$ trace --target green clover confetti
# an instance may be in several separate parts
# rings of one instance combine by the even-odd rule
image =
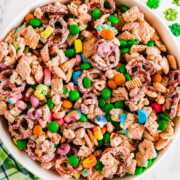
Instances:
[[[165,10],[164,13],[166,19],[170,21],[175,21],[177,18],[177,10],[172,8],[169,8]]]
[[[172,1],[174,5],[175,4],[178,6],[180,6],[180,0],[174,0]]]
[[[153,9],[157,9],[158,8],[160,4],[160,0],[147,0],[147,3],[146,3],[149,8]]]
[[[176,36],[180,36],[180,24],[176,23],[173,24],[169,26],[169,27],[172,33]]]

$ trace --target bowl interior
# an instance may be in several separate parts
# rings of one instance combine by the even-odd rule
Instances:
[[[21,152],[15,147],[10,138],[5,120],[1,120],[0,123],[0,137],[2,141],[8,150],[19,163],[20,163],[26,168],[34,174],[40,177],[44,180],[51,180],[49,179],[58,180],[64,180],[68,178],[66,177],[61,178],[53,172],[49,171],[47,171],[42,168],[35,162],[29,159],[29,157],[25,154]],[[130,6],[138,6],[145,15],[146,18],[151,25],[154,26],[160,35],[163,41],[166,45],[171,53],[176,56],[179,65],[180,67],[180,52],[177,45],[175,41],[171,35],[168,29],[157,16],[156,16],[149,10],[136,0],[117,0],[117,3],[122,3],[126,4]],[[54,0],[36,0],[38,1],[34,1],[29,4],[20,12],[15,16],[13,21],[9,22],[3,26],[4,31],[0,32],[0,37],[3,38],[12,28],[17,26],[22,20],[25,15],[33,8],[53,1]],[[163,151],[161,152],[159,157],[153,168],[156,167],[158,163],[170,149],[175,144],[177,140],[177,137],[180,131],[179,129],[180,127],[180,118],[177,118],[176,125],[176,132],[175,137],[172,144],[167,148]],[[122,179],[123,180],[127,180],[134,179],[137,177],[127,177]],[[142,176],[145,174],[150,172],[150,170],[147,170]],[[12,2],[14,6],[17,2],[13,1]]]

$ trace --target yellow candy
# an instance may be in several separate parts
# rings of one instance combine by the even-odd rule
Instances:
[[[82,41],[79,39],[78,39],[74,41],[74,45],[76,53],[81,53],[83,48],[82,47]]]
[[[79,172],[75,172],[73,175],[73,176],[75,179],[79,179],[80,177],[80,173]]]
[[[82,163],[83,167],[87,169],[91,168],[95,166],[97,161],[95,156],[94,155],[90,155],[88,158],[84,159]]]
[[[96,127],[93,129],[94,135],[94,137],[98,140],[102,140],[103,139],[103,135],[100,127]]]
[[[37,86],[36,87],[34,94],[39,100],[44,100],[46,95],[47,95],[48,91],[48,87],[45,85],[41,84]]]
[[[42,31],[40,35],[42,39],[47,39],[54,31],[54,29],[50,26],[48,26],[43,32]]]

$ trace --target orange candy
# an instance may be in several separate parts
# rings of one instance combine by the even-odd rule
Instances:
[[[35,17],[34,16],[32,13],[30,13],[26,15],[24,19],[27,23],[28,22]]]
[[[107,130],[107,129],[108,128],[104,127],[101,129],[103,135]]]
[[[62,104],[63,107],[67,109],[73,108],[72,107],[72,103],[70,101],[66,100],[64,100]]]
[[[82,165],[83,163],[83,167],[88,169],[94,167],[95,166],[97,161],[95,156],[94,155],[90,155],[90,156],[83,160]]]
[[[118,84],[119,86],[124,84],[126,80],[125,76],[121,73],[119,73],[114,76],[114,80],[117,86]]]
[[[33,134],[36,136],[41,136],[43,133],[42,127],[38,125],[36,125],[33,130]]]
[[[108,29],[104,29],[101,31],[101,35],[104,39],[108,40],[112,40],[114,37],[114,32],[112,30]]]
[[[117,86],[114,80],[109,80],[108,83],[108,87],[112,89],[116,89],[117,87]]]
[[[155,82],[159,82],[159,84],[162,80],[162,77],[160,73],[158,73],[154,75],[153,78],[154,83]]]

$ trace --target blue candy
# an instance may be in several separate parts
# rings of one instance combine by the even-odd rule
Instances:
[[[139,109],[137,113],[138,119],[138,123],[141,124],[145,124],[148,118],[148,116],[147,112],[142,109],[140,111]]]
[[[125,113],[121,113],[119,117],[120,123],[120,125],[124,125],[126,120],[127,116]]]
[[[103,115],[99,115],[97,116],[96,117],[96,123],[101,127],[102,127],[107,124],[107,120],[105,116]]]
[[[82,73],[81,71],[75,71],[74,73],[73,71],[72,77],[73,83],[76,85],[78,85],[78,80]]]

